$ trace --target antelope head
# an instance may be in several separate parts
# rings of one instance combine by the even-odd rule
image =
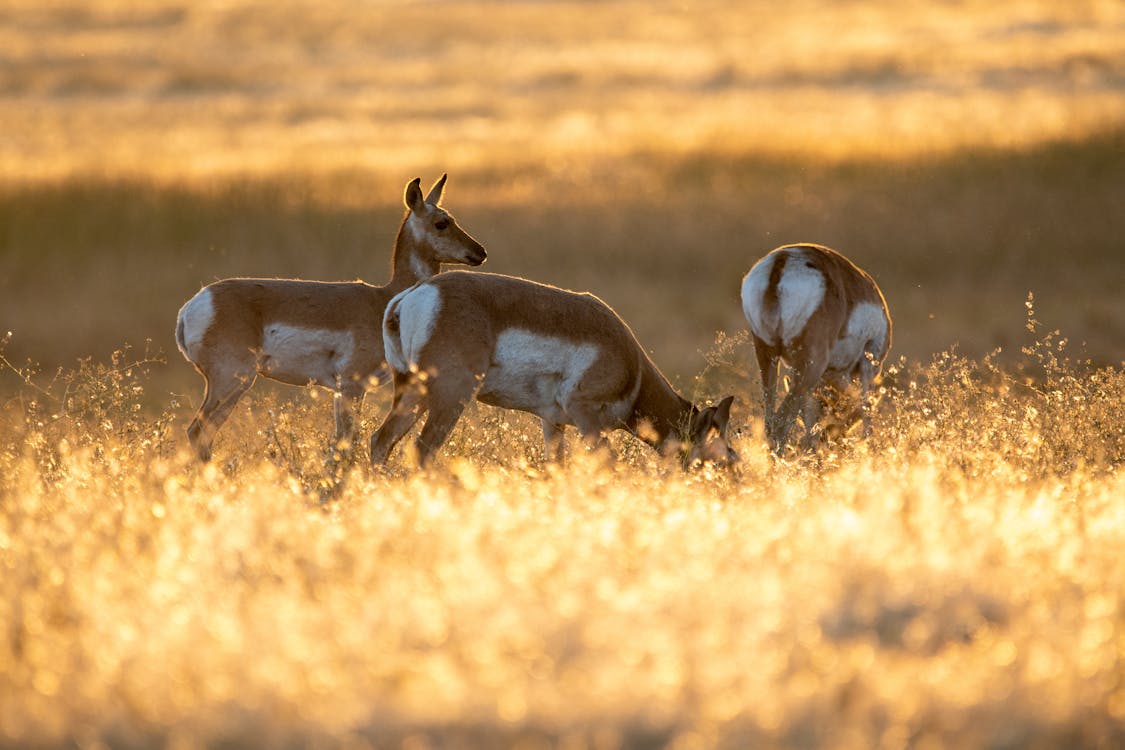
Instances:
[[[729,466],[739,462],[739,456],[729,445],[727,433],[733,396],[728,396],[716,405],[693,411],[689,420],[688,432],[686,436],[687,450],[683,455],[683,461],[685,468],[704,462],[709,462],[719,466]]]
[[[412,180],[405,189],[404,202],[409,211],[403,226],[413,241],[413,251],[410,258],[411,269],[422,279],[431,276],[442,263],[463,264],[477,267],[486,260],[487,255],[483,246],[458,225],[453,216],[439,205],[447,177],[444,173],[426,196],[422,195],[419,177]]]

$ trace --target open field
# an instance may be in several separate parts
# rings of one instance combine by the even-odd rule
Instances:
[[[1020,372],[955,357],[892,367],[869,444],[848,443],[814,461],[768,462],[752,420],[734,444],[745,458],[737,474],[706,470],[690,473],[621,437],[616,465],[578,451],[563,470],[542,465],[537,425],[520,415],[480,408],[459,425],[436,470],[414,475],[398,457],[387,475],[356,468],[331,503],[317,505],[329,419],[323,403],[286,404],[259,394],[219,441],[217,463],[202,468],[187,454],[173,413],[145,416],[143,369],[129,357],[67,373],[47,394],[28,386],[3,408],[0,501],[0,745],[19,747],[631,748],[1116,747],[1125,742],[1125,484],[1124,372],[1067,362],[1056,338],[1028,333]],[[718,348],[704,387],[746,381]]]
[[[1125,272],[1125,130],[1081,143],[1046,144],[1024,153],[973,151],[959,156],[905,164],[857,161],[826,165],[812,161],[653,155],[641,162],[603,164],[583,192],[542,172],[527,175],[546,196],[526,203],[497,199],[508,179],[491,173],[452,174],[444,202],[489,250],[488,269],[596,292],[628,320],[657,362],[676,378],[688,378],[704,366],[701,355],[719,331],[745,330],[738,297],[740,278],[760,255],[785,242],[816,241],[841,249],[876,277],[896,322],[894,353],[922,359],[957,344],[963,353],[980,356],[999,346],[1011,355],[1022,330],[1023,299],[1033,291],[1041,319],[1064,332],[1098,362],[1120,362],[1125,348],[1125,307],[1119,301]],[[175,350],[172,335],[176,311],[202,284],[230,275],[386,280],[394,234],[402,215],[402,183],[386,183],[369,195],[367,175],[354,173],[315,180],[279,178],[193,186],[162,186],[143,181],[73,182],[57,185],[0,189],[0,220],[6,227],[1,267],[0,322],[14,334],[8,355],[17,363],[29,358],[52,368],[92,353],[102,358],[126,341],[140,347],[147,338],[173,357],[159,377],[166,390],[194,394],[202,382]]]
[[[0,748],[676,748],[1032,748],[1125,746],[1125,210],[1125,4],[1114,1],[503,2],[7,0],[0,20]],[[211,466],[192,461],[183,435],[203,382],[174,349],[175,311],[202,284],[230,275],[385,280],[407,180],[431,181],[448,170],[445,204],[490,253],[487,269],[594,292],[615,307],[681,390],[698,401],[734,393],[739,470],[686,472],[620,435],[614,465],[575,446],[566,468],[543,465],[538,427],[522,415],[472,407],[430,472],[412,474],[400,452],[386,474],[355,466],[325,504],[331,400],[322,392],[258,383],[217,438]],[[739,279],[770,248],[799,240],[833,245],[872,273],[886,294],[896,328],[871,441],[847,440],[815,458],[768,460],[761,436],[760,395],[738,300]],[[362,430],[368,437],[390,401],[387,388],[368,395]]]

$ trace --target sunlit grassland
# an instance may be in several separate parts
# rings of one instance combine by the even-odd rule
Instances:
[[[0,743],[15,747],[592,747],[1113,747],[1125,740],[1125,487],[1122,371],[1071,361],[1056,334],[1029,334],[1018,367],[941,355],[928,364],[897,362],[889,369],[870,442],[847,441],[813,459],[768,460],[749,407],[738,413],[736,446],[746,459],[735,474],[706,469],[689,473],[622,436],[615,464],[575,446],[566,468],[544,466],[536,426],[521,414],[471,409],[433,470],[415,474],[400,454],[386,475],[355,466],[337,496],[321,505],[329,424],[325,401],[258,395],[219,438],[215,463],[202,468],[188,456],[175,410],[156,415],[142,408],[146,366],[135,352],[62,374],[53,384],[23,385],[0,413],[5,439],[0,456]],[[712,348],[699,388],[736,390],[743,406],[755,398],[727,340]]]

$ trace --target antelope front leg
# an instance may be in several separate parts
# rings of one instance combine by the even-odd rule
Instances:
[[[809,348],[800,351],[795,358],[794,370],[790,389],[775,414],[776,430],[772,448],[779,456],[787,444],[789,433],[799,412],[809,419],[814,419],[820,410],[810,411],[809,401],[813,399],[814,391],[821,383],[827,364],[827,354],[817,347],[818,354],[811,354]],[[812,440],[816,423],[811,424],[807,424],[803,446],[816,445]]]
[[[363,388],[349,384],[349,386],[336,391],[333,400],[335,423],[335,432],[333,449],[343,455],[349,456],[353,453],[356,429],[356,423],[365,395]]]
[[[811,391],[805,398],[801,414],[805,428],[805,432],[801,440],[802,451],[813,452],[817,447],[821,437],[820,423],[822,414],[822,404],[818,394]]]
[[[859,363],[860,397],[860,406],[863,425],[863,438],[869,438],[871,434],[871,398],[870,393],[872,384],[876,376],[877,367],[873,355],[869,352],[865,352]]]
[[[544,438],[544,461],[549,462],[553,461],[561,466],[565,461],[565,425],[556,423],[551,419],[541,418]]]

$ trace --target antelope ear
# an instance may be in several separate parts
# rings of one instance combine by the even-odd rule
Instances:
[[[692,417],[690,425],[689,439],[692,443],[705,437],[712,426],[714,422],[715,412],[715,407],[708,407],[701,410]]]
[[[441,178],[433,185],[429,193],[425,198],[425,202],[433,206],[437,206],[441,199],[443,190],[447,179],[447,174],[443,174]]]
[[[726,396],[715,408],[715,412],[713,420],[713,425],[718,431],[721,436],[725,439],[730,417],[730,411],[734,400],[734,396]]]
[[[424,200],[420,188],[420,178],[415,178],[407,184],[404,194],[404,202],[407,208],[416,213],[420,212],[424,206]]]

